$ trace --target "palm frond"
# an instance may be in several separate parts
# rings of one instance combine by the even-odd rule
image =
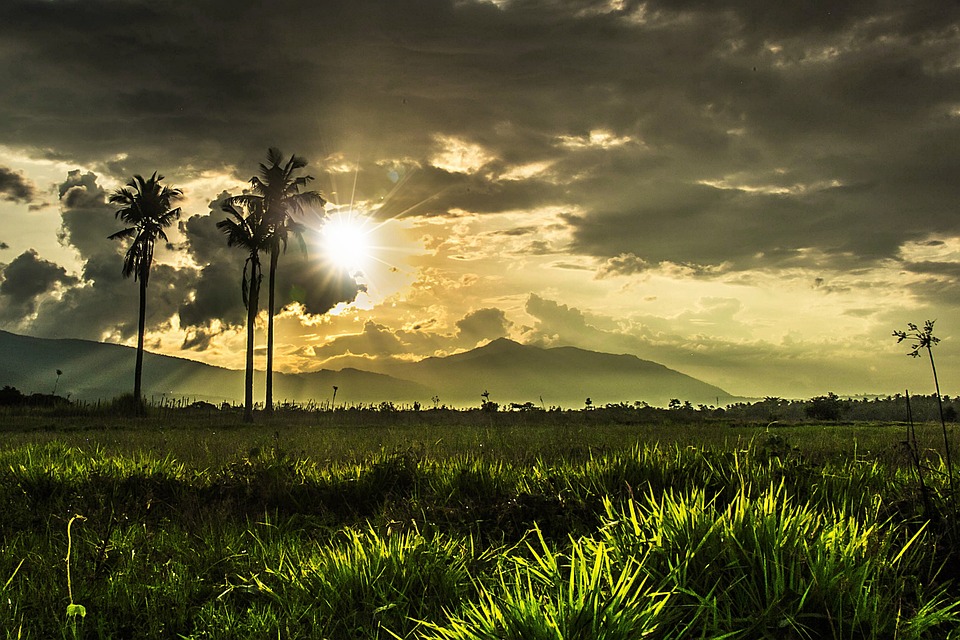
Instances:
[[[299,169],[304,168],[308,164],[306,159],[300,156],[292,155],[287,163],[284,168],[284,173],[289,176],[293,171]]]
[[[220,220],[216,225],[227,237],[228,246],[240,246],[244,248],[249,248],[253,235],[249,227],[241,217],[240,221],[228,219]]]
[[[112,240],[117,239],[124,239],[129,237],[133,237],[137,235],[138,231],[137,227],[128,227],[112,234],[107,238]]]
[[[307,246],[304,235],[308,230],[306,226],[298,222],[289,219],[287,226],[288,231],[296,238],[302,254],[307,255]]]
[[[155,243],[158,238],[168,242],[164,229],[180,217],[180,208],[171,209],[171,203],[182,197],[182,190],[162,185],[163,176],[155,172],[147,180],[140,174],[134,175],[124,188],[119,188],[109,196],[109,203],[121,206],[115,213],[116,217],[130,226],[109,236],[109,239],[134,239],[124,258],[123,272],[124,278],[132,275],[146,283],[152,263]]]
[[[267,162],[274,166],[279,166],[282,161],[282,153],[279,148],[275,147],[269,147],[267,154]]]

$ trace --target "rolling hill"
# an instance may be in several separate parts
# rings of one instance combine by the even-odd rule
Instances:
[[[73,339],[51,339],[28,337],[0,331],[0,386],[11,385],[26,393],[52,393],[56,380],[56,369],[64,372],[57,385],[57,394],[87,401],[112,398],[131,391],[135,361],[135,348],[125,346]],[[304,403],[312,400],[319,403],[331,401],[333,386],[338,386],[337,403],[370,403],[383,401],[408,402],[430,398],[430,392],[415,383],[355,369],[346,369],[339,371],[324,370],[303,374],[274,374],[274,397],[279,403],[288,400]],[[146,352],[144,356],[143,375],[144,395],[153,402],[165,397],[207,401],[216,404],[223,402],[242,403],[244,372],[209,365],[192,360]],[[255,392],[262,402],[264,384],[262,371],[255,376]]]
[[[501,404],[533,402],[537,406],[583,407],[588,396],[594,405],[640,400],[664,407],[672,397],[697,403],[721,405],[736,400],[726,391],[656,363],[628,355],[612,355],[572,347],[540,348],[500,339],[476,349],[447,357],[431,357],[418,362],[391,365],[383,374],[354,369],[328,370],[297,374],[275,374],[275,400],[328,403],[337,385],[337,404],[375,403],[386,402],[432,406],[432,397],[449,406],[479,406],[482,392],[488,391],[490,400]],[[51,393],[56,383],[58,394],[84,400],[108,399],[131,390],[135,353],[132,347],[83,340],[34,338],[0,331],[0,385],[11,385],[26,393]],[[214,366],[182,358],[145,353],[143,388],[148,399],[183,398],[213,402],[241,402],[243,391],[243,372]],[[258,374],[255,393],[262,399],[263,373]],[[56,370],[64,372],[57,383]]]

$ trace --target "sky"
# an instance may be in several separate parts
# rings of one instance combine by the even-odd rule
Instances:
[[[565,0],[349,0],[251,2],[242,0],[4,0],[0,16],[0,329],[43,337],[67,337],[136,344],[138,288],[121,274],[123,244],[106,238],[121,227],[105,198],[136,174],[161,173],[166,184],[184,190],[181,219],[157,253],[147,301],[147,349],[240,370],[244,363],[245,315],[239,286],[245,257],[215,227],[224,197],[242,193],[270,146],[308,159],[307,173],[329,204],[304,214],[306,252],[292,244],[280,262],[277,368],[289,372],[355,367],[378,371],[393,362],[459,353],[503,336],[538,346],[570,345],[653,360],[740,395],[753,397],[934,391],[928,363],[908,359],[891,332],[935,318],[937,367],[944,394],[960,394],[960,178],[960,3],[939,0],[826,2]]]

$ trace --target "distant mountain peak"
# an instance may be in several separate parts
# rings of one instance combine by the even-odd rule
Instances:
[[[486,350],[490,351],[497,350],[521,349],[526,347],[527,345],[522,344],[506,337],[501,337],[495,339],[484,345],[473,350]]]

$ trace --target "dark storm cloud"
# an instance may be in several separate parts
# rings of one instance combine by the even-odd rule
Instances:
[[[906,3],[881,0],[788,5],[748,0],[733,2],[625,2],[615,11],[608,2],[514,0],[500,5],[459,0],[276,2],[265,12],[259,4],[228,1],[147,5],[95,0],[65,3],[13,0],[0,6],[0,69],[5,77],[0,143],[52,157],[86,162],[120,177],[155,166],[171,176],[225,166],[254,167],[270,144],[304,154],[315,173],[332,153],[359,159],[358,196],[375,202],[385,197],[385,213],[443,214],[457,209],[485,213],[559,204],[578,207],[579,215],[569,218],[576,251],[606,260],[630,253],[645,261],[743,269],[780,266],[775,257],[815,248],[822,267],[894,257],[902,243],[935,234],[960,234],[960,218],[952,214],[960,192],[954,169],[960,164],[960,68],[957,64],[959,4],[934,0]],[[430,166],[442,138],[447,135],[481,147],[490,158],[463,173]],[[417,170],[390,199],[396,176],[375,160],[395,159]],[[548,162],[544,175],[524,180],[505,179],[514,166]],[[595,131],[608,132],[616,144],[591,140]]]
[[[111,258],[118,255],[120,243],[107,241],[108,236],[123,228],[121,223],[116,220],[116,209],[107,203],[108,193],[98,184],[96,175],[89,172],[83,173],[78,169],[69,172],[66,180],[58,186],[58,191],[60,200],[62,224],[60,234],[61,241],[74,247],[83,259],[100,258]]]
[[[906,271],[923,277],[909,287],[909,291],[921,299],[930,301],[933,305],[940,306],[945,305],[960,306],[960,264],[953,262],[923,261],[925,262],[906,262],[901,266]]]
[[[203,267],[199,272],[193,285],[194,295],[181,303],[178,311],[181,327],[202,327],[208,325],[214,320],[219,320],[228,326],[243,326],[246,321],[246,312],[242,301],[241,286],[241,276],[238,272],[237,260],[214,262]]]
[[[0,198],[9,201],[27,203],[33,200],[35,193],[35,189],[32,183],[21,174],[5,167],[0,167]]]
[[[37,252],[31,249],[21,254],[2,269],[3,280],[0,284],[0,295],[5,296],[14,303],[22,303],[41,294],[46,292],[58,284],[70,285],[76,282],[76,278],[68,275],[63,267],[38,257]]]
[[[0,320],[10,326],[18,326],[36,310],[38,299],[44,294],[54,290],[59,286],[64,287],[75,284],[78,280],[68,274],[63,267],[39,257],[33,249],[24,252],[0,270]]]
[[[243,327],[246,321],[246,312],[242,301],[241,284],[243,263],[246,257],[240,250],[228,246],[224,235],[215,225],[226,217],[220,205],[231,195],[223,191],[209,206],[208,213],[179,221],[179,229],[185,240],[180,248],[190,255],[199,268],[190,286],[193,292],[181,301],[178,311],[180,326],[189,329],[183,347],[203,350],[210,345],[210,340],[218,331],[211,328],[213,321],[218,320],[228,327]]]
[[[277,275],[277,308],[293,303],[302,304],[305,312],[312,315],[324,314],[340,302],[352,302],[364,288],[352,274],[343,271],[331,269],[315,256],[290,251],[287,256],[281,258],[280,268]]]

